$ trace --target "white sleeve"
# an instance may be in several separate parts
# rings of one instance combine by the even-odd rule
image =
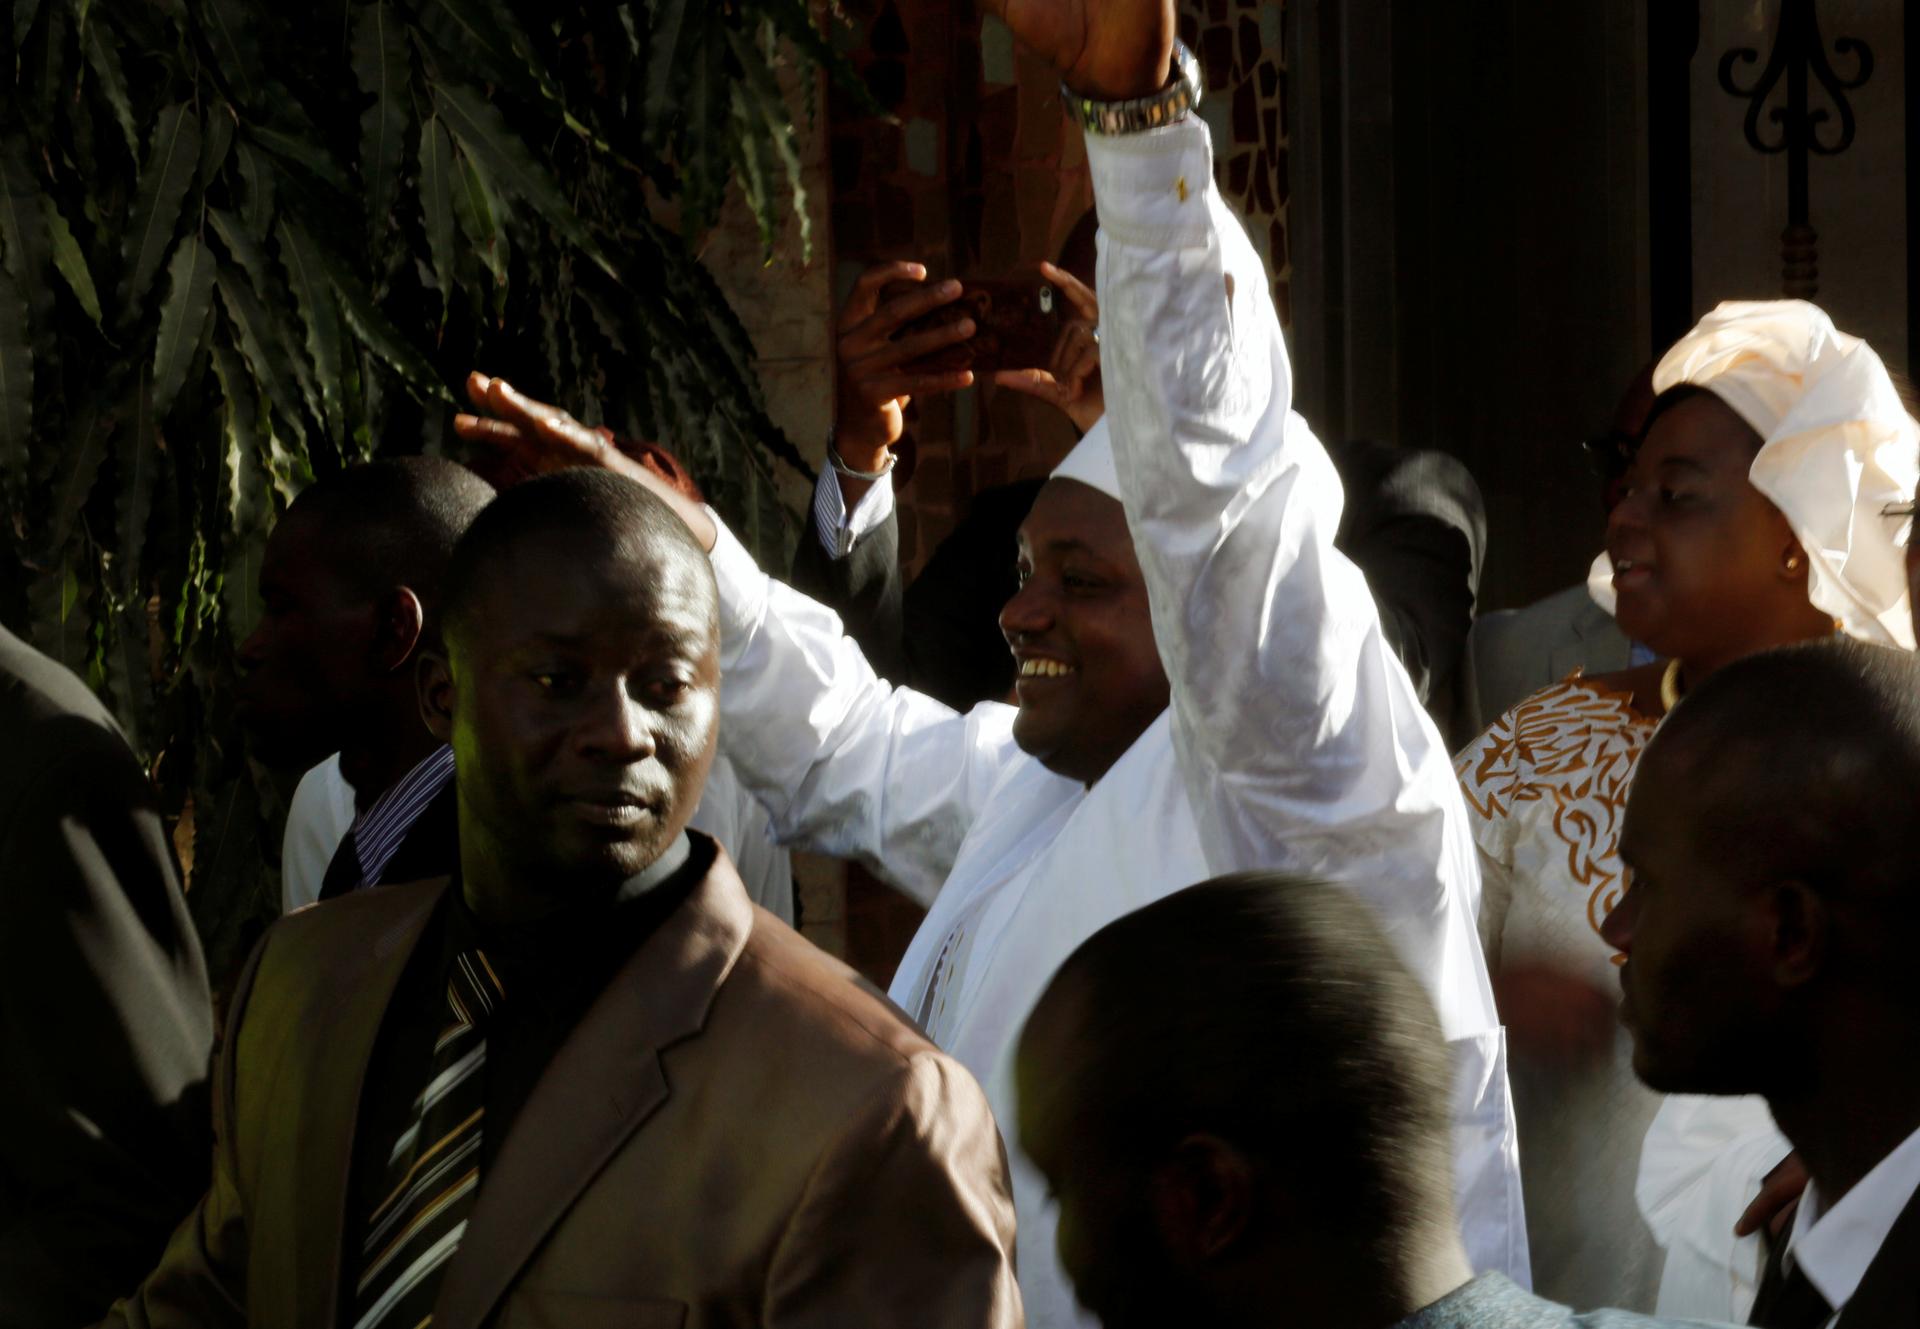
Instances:
[[[790,924],[794,921],[792,869],[789,852],[776,841],[768,812],[742,785],[726,755],[717,754],[700,801],[688,824],[718,841],[730,855],[751,900]]]
[[[1474,930],[1478,877],[1461,796],[1439,736],[1384,638],[1364,578],[1332,545],[1344,500],[1333,464],[1304,421],[1290,411],[1290,369],[1264,266],[1214,187],[1208,129],[1191,116],[1163,129],[1128,136],[1087,136],[1099,217],[1099,285],[1108,411],[1123,498],[1149,593],[1156,641],[1171,684],[1175,745],[1213,872],[1273,868],[1340,878],[1364,897],[1437,1002],[1448,1037],[1479,1033],[1497,1024]]]
[[[311,769],[302,777],[290,802],[284,834],[281,860],[283,913],[317,901],[328,866],[351,825],[355,814],[352,790],[340,773],[337,753]]]
[[[1745,1324],[1765,1261],[1759,1234],[1737,1239],[1732,1232],[1736,1221],[1758,1192],[1766,1175],[1791,1151],[1762,1098],[1677,1095],[1664,1099],[1643,1144],[1636,1193],[1639,1209],[1667,1257],[1655,1313],[1663,1317]]]
[[[987,702],[963,716],[923,694],[891,686],[875,674],[832,610],[766,576],[716,516],[718,538],[712,558],[721,598],[722,748],[747,789],[766,807],[780,843],[859,861],[924,904],[943,884],[966,833],[1004,771],[1024,760],[1011,736],[1011,708]]]
[[[855,504],[851,513],[847,511],[838,476],[831,466],[823,467],[816,486],[812,510],[816,537],[831,559],[837,561],[848,556],[859,540],[880,526],[893,511],[894,503],[891,474],[884,474],[870,486]]]

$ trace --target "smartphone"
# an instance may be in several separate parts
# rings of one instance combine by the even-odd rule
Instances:
[[[894,335],[895,340],[971,318],[976,330],[971,338],[917,359],[905,367],[917,372],[948,372],[971,369],[979,377],[1004,369],[1047,368],[1068,316],[1064,296],[1054,285],[1038,276],[963,281],[961,295],[955,300],[902,326]],[[897,283],[886,291],[888,296],[916,288],[918,283]]]

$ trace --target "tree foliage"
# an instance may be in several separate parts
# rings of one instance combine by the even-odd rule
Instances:
[[[769,246],[790,211],[806,216],[781,63],[848,72],[819,32],[809,0],[339,0],[309,7],[230,0],[15,0],[4,32],[13,74],[0,128],[0,614],[108,697],[175,809],[191,808],[194,906],[218,968],[230,963],[273,904],[273,786],[248,767],[230,715],[234,649],[254,623],[254,578],[272,521],[305,483],[358,459],[448,448],[456,388],[469,367],[485,366],[631,435],[663,440],[688,462],[735,525],[770,555],[785,548],[787,526],[771,485],[777,466],[805,464],[766,416],[746,334],[690,248],[737,183]]]

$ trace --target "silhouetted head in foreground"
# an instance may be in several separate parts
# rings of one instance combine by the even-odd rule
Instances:
[[[1024,1028],[1017,1063],[1020,1144],[1046,1176],[1060,1207],[1059,1249],[1081,1300],[1107,1327],[1180,1325],[1206,1329],[1286,1323],[1390,1324],[1453,1290],[1470,1277],[1453,1211],[1448,1058],[1433,1006],[1357,897],[1322,883],[1257,872],[1191,887],[1107,926],[1082,945],[1056,975]]]
[[[716,747],[719,684],[717,597],[709,559],[671,510],[637,483],[610,473],[576,469],[511,488],[483,512],[456,548],[445,594],[447,652],[427,661],[421,677],[422,707],[431,725],[456,749],[463,889],[482,918],[505,923],[610,896],[673,844],[697,806]]]
[[[1644,753],[1632,787],[1621,844],[1630,888],[1602,926],[1606,938],[1629,958],[1622,970],[1623,1017],[1635,1038],[1635,1070],[1652,1087],[1668,1092],[1765,1094],[1777,1109],[1833,1081],[1822,1069],[1862,1048],[1911,1048],[1920,1028],[1920,991],[1911,978],[1920,922],[1920,665],[1909,652],[1836,637],[1750,656],[1714,674],[1676,708]]]

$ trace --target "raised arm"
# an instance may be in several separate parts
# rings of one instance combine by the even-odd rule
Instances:
[[[1458,981],[1477,947],[1456,932],[1473,917],[1477,881],[1459,795],[1441,741],[1385,640],[1363,577],[1333,546],[1343,503],[1329,456],[1290,407],[1290,368],[1262,263],[1213,186],[1211,142],[1204,121],[1191,116],[1163,129],[1127,136],[1089,136],[1088,148],[1101,220],[1101,299],[1109,413],[1123,498],[1150,596],[1156,640],[1170,680],[1176,745],[1214,871],[1270,866],[1337,877],[1366,896],[1438,1001],[1449,1033],[1485,1029],[1493,1022],[1485,981]]]

